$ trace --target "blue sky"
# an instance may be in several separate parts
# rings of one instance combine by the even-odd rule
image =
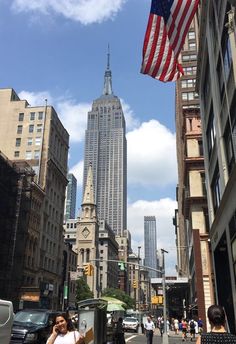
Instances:
[[[54,106],[62,122],[70,134],[69,168],[78,178],[78,207],[80,206],[83,159],[84,132],[86,127],[87,113],[94,99],[98,98],[102,92],[108,42],[110,46],[111,58],[110,64],[112,72],[114,94],[121,98],[126,119],[127,127],[128,159],[128,229],[132,232],[133,246],[135,252],[140,244],[143,248],[143,215],[155,215],[157,219],[157,236],[158,248],[164,248],[170,252],[166,257],[167,271],[173,274],[176,254],[174,247],[174,229],[172,222],[175,206],[175,190],[177,179],[175,136],[175,83],[164,84],[140,73],[143,40],[150,8],[151,0],[0,0],[0,29],[1,51],[0,62],[1,66],[0,87],[13,87],[22,99],[27,99],[32,106],[43,104],[46,97],[49,104]]]

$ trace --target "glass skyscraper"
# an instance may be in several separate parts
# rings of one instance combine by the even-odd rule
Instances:
[[[66,221],[69,219],[73,219],[75,218],[76,208],[76,200],[77,184],[77,180],[73,174],[69,173],[70,174],[67,174],[68,183],[66,191],[65,210],[64,217],[64,221]]]
[[[154,269],[157,269],[157,249],[156,228],[156,220],[155,216],[144,216],[144,245],[145,251],[144,249],[145,262],[145,266],[150,267]],[[158,275],[156,271],[150,270],[149,271],[149,277],[154,278]]]
[[[112,76],[110,68],[110,55],[108,52],[107,67],[105,73],[103,94],[97,99],[93,101],[92,109],[88,114],[87,128],[85,136],[84,182],[85,185],[89,165],[91,164],[94,178],[94,186],[95,202],[97,206],[97,211],[99,219],[105,219],[112,229],[117,235],[122,235],[125,228],[126,230],[127,214],[127,148],[125,135],[126,131],[125,120],[120,100],[118,97],[113,94],[112,87]]]

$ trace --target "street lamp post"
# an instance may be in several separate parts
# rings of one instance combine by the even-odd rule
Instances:
[[[167,333],[167,320],[166,297],[166,291],[165,274],[165,259],[164,254],[169,252],[161,248],[162,258],[162,277],[163,295],[163,309],[164,327],[163,339],[162,343],[164,344],[168,344],[169,343],[169,339]]]
[[[139,324],[138,333],[142,334],[141,317],[141,283],[140,266],[140,254],[141,246],[138,246],[138,303],[139,319]]]

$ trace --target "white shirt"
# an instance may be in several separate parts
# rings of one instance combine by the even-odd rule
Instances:
[[[146,321],[144,325],[145,329],[148,330],[154,330],[155,328],[153,321],[148,322],[150,321]]]
[[[72,332],[68,332],[65,334],[58,334],[54,342],[54,344],[76,344],[76,341],[79,340],[80,336],[79,332],[77,331],[70,331]],[[50,340],[51,336],[50,336],[47,341],[46,344],[48,344],[49,340]]]

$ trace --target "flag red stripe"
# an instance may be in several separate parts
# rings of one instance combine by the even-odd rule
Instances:
[[[166,48],[167,33],[165,29],[164,29],[161,42],[160,47],[160,49],[158,55],[157,61],[156,61],[154,69],[152,73],[152,76],[155,77],[158,73],[161,63],[165,48]]]
[[[147,64],[145,69],[145,73],[148,73],[150,70],[153,64],[155,52],[158,40],[159,32],[160,28],[161,18],[159,17],[157,17],[157,21],[155,27],[153,28],[152,26],[152,33],[154,30],[154,35],[150,52]]]
[[[150,33],[152,28],[152,24],[154,16],[151,14],[149,17],[148,24],[145,36],[143,48],[143,58],[145,57],[149,41],[150,37]]]

